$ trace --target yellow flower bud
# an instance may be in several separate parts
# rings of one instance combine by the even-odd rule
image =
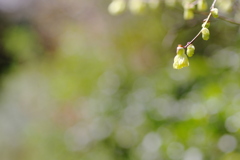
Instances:
[[[206,28],[209,28],[210,27],[210,22],[209,21],[205,24],[205,21],[203,21],[202,28],[206,27]],[[205,26],[204,26],[205,25]]]
[[[186,20],[190,20],[194,18],[194,13],[192,9],[184,9],[184,19]]]
[[[186,20],[190,20],[194,18],[194,11],[193,13],[194,9],[194,6],[189,3],[185,3],[184,6],[184,19]]]
[[[203,40],[208,40],[210,35],[210,32],[209,31],[205,26],[202,30],[202,36]]]
[[[197,7],[198,11],[205,11],[206,10],[208,6],[206,1],[204,0],[198,0],[198,2]]]
[[[194,54],[195,49],[194,45],[190,44],[187,48],[187,53],[188,57],[192,57]]]
[[[216,8],[212,8],[211,11],[212,15],[214,18],[218,18],[218,9]]]
[[[116,15],[122,13],[126,7],[126,1],[124,0],[113,0],[110,4],[108,8],[109,13],[113,15]]]
[[[185,53],[185,50],[180,44],[177,48],[177,54],[174,59],[173,68],[176,69],[181,69],[181,68],[189,66],[189,62],[187,57]]]

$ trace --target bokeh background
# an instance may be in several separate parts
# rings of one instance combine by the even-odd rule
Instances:
[[[185,44],[192,39],[201,28],[202,21],[207,15],[196,13],[194,19],[187,21],[183,19],[183,12],[182,1],[172,0],[165,1],[161,0],[158,7],[154,9],[147,7],[140,13],[132,13],[127,9],[121,14],[116,16],[110,15],[107,9],[112,0],[0,0],[0,160],[158,160],[240,160],[240,33],[239,26],[217,19],[211,18],[210,37],[209,41],[203,41],[200,36],[194,43],[196,50],[195,55],[189,59],[191,66],[177,71],[172,66],[177,44]],[[224,6],[221,0],[218,4],[220,14],[240,22],[239,1],[225,0]],[[209,7],[213,1],[208,0]]]

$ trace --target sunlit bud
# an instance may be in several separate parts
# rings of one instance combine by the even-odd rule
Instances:
[[[189,62],[187,57],[185,53],[185,50],[180,44],[177,48],[177,54],[174,59],[173,68],[176,69],[181,69],[181,68],[189,66]]]
[[[204,27],[202,30],[202,36],[203,40],[208,40],[210,35],[210,33],[208,29]]]
[[[126,1],[124,0],[113,0],[110,4],[108,8],[109,13],[113,15],[116,15],[122,13],[126,7]]]
[[[219,14],[218,16],[218,9],[216,8],[212,8],[211,11],[212,15],[214,18],[218,18]]]
[[[187,53],[188,57],[192,57],[194,54],[195,49],[194,45],[190,44],[187,48]]]
[[[206,24],[205,21],[206,23],[206,19],[203,20],[202,28],[205,28],[203,27],[209,28],[210,26],[210,22],[209,20]],[[204,27],[204,25],[205,25],[205,26]]]
[[[130,11],[134,14],[139,14],[143,12],[146,6],[146,4],[141,0],[129,0],[128,6]]]
[[[197,7],[198,11],[205,11],[206,10],[208,6],[206,0],[198,0],[198,2]]]
[[[185,52],[185,50],[181,44],[180,43],[176,49],[176,53],[180,55],[180,54],[184,54]]]
[[[184,9],[184,19],[186,20],[190,20],[194,18],[194,13],[192,9]]]
[[[189,3],[185,3],[183,4],[184,6],[184,15],[183,15],[185,20],[190,20],[194,18],[194,11],[193,13],[194,9],[194,5],[192,5]]]

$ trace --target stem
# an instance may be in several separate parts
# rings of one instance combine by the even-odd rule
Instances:
[[[210,8],[211,11],[212,7],[213,9],[217,0],[214,0]]]
[[[197,35],[189,42],[187,42],[187,44],[182,48],[186,48],[196,40],[201,33],[202,32],[202,28]]]
[[[236,22],[235,21],[230,19],[223,16],[218,15],[220,16],[217,18],[227,22],[238,25],[240,25],[240,23]]]
[[[219,14],[218,19],[231,23],[236,25],[240,25],[240,23],[235,21],[232,19],[225,17],[221,15],[220,16]],[[206,12],[199,12],[195,11],[195,13],[204,15],[208,15],[208,13]]]
[[[203,22],[202,28],[203,28],[205,27],[210,18],[212,14],[211,13],[211,9],[215,7],[214,6],[217,0],[214,0],[210,8],[210,12],[205,20],[204,24]],[[187,44],[183,47],[186,48],[191,44],[198,38],[202,31],[202,29],[199,31],[199,32],[191,41],[187,42]]]

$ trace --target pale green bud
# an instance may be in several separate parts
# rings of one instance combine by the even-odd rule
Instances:
[[[202,37],[204,40],[208,40],[210,35],[210,32],[209,31],[205,26],[202,30]]]
[[[146,6],[146,4],[141,0],[129,0],[128,6],[130,11],[134,14],[139,14],[143,12]]]
[[[194,18],[194,13],[192,9],[184,9],[184,19],[186,20],[190,20]]]
[[[208,6],[206,0],[198,0],[198,2],[197,7],[198,11],[205,11],[206,10]]]
[[[187,57],[185,53],[185,49],[181,46],[179,45],[177,48],[177,54],[174,59],[173,68],[176,69],[180,69],[184,67],[188,67],[189,66],[189,62]]]
[[[108,8],[109,13],[113,15],[116,15],[121,13],[125,10],[126,6],[126,1],[124,0],[113,0],[110,4]]]
[[[177,48],[176,49],[176,53],[179,55],[185,54],[185,50],[182,45],[179,44]]]
[[[194,9],[194,5],[190,4],[192,3],[186,2],[182,5],[184,5],[184,15],[183,15],[185,20],[190,20],[194,18],[194,11],[193,13]]]
[[[188,57],[192,57],[194,54],[195,48],[193,44],[190,44],[187,48],[187,53]]]
[[[206,27],[207,28],[211,27],[210,26],[210,22],[208,21],[206,24],[205,21],[202,25],[202,28]],[[204,25],[205,25],[205,26],[204,27]]]
[[[218,9],[216,8],[212,8],[211,11],[212,15],[214,18],[218,18],[219,14],[218,16]]]

